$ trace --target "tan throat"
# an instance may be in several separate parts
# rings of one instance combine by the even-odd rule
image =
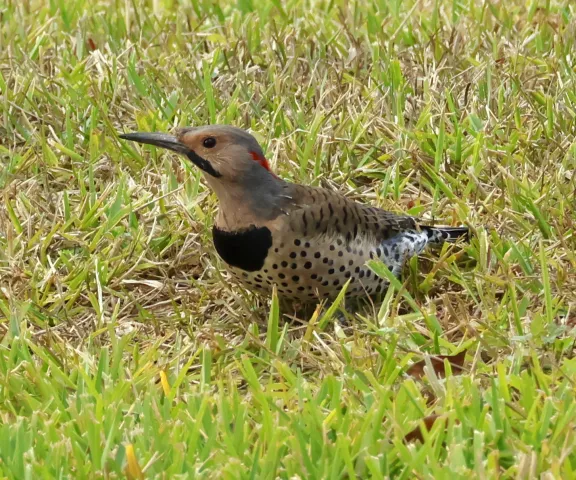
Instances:
[[[257,227],[265,225],[278,216],[278,209],[274,207],[274,203],[273,198],[260,197],[258,190],[250,191],[240,184],[233,182],[228,182],[218,179],[206,178],[210,186],[217,196],[219,201],[219,208],[215,221],[215,225],[220,229],[226,231],[235,231],[248,228],[253,225]]]

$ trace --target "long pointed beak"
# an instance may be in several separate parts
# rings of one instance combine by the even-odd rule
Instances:
[[[194,164],[204,172],[214,177],[221,177],[221,174],[215,170],[211,163],[198,155],[190,148],[178,141],[177,137],[169,134],[154,132],[134,132],[136,133],[120,134],[119,137],[123,139],[133,141],[144,144],[148,144],[159,147],[168,149],[184,155]]]
[[[190,148],[179,142],[177,138],[173,135],[155,132],[134,132],[136,133],[120,134],[119,137],[123,139],[133,141],[138,143],[147,144],[167,149],[186,155],[190,152]]]

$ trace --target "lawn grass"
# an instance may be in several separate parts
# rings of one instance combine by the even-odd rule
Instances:
[[[14,479],[67,478],[480,478],[576,478],[576,363],[573,352],[576,317],[576,69],[576,6],[569,0],[473,0],[255,1],[6,0],[0,8],[0,477]],[[288,322],[276,305],[229,284],[210,243],[210,229],[217,204],[198,172],[171,153],[121,142],[116,132],[139,130],[171,131],[175,126],[228,123],[253,130],[278,174],[292,181],[331,187],[355,199],[450,225],[467,224],[475,231],[471,244],[428,253],[406,265],[405,274],[379,303],[358,312],[350,330],[314,315]],[[441,364],[430,355],[465,353],[463,365]]]

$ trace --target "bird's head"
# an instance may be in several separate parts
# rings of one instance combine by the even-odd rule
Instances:
[[[171,150],[183,155],[203,172],[207,182],[216,194],[220,202],[219,216],[216,222],[231,230],[242,228],[274,218],[282,212],[282,205],[289,199],[284,195],[285,182],[272,173],[259,145],[254,137],[242,129],[225,125],[212,125],[208,126],[183,128],[174,135],[162,133],[137,133],[121,134],[120,138]]]
[[[183,155],[206,174],[208,180],[220,179],[226,183],[241,182],[254,176],[273,175],[260,146],[254,137],[246,131],[236,127],[225,125],[210,125],[199,127],[190,127],[181,129],[174,135],[163,133],[150,133],[144,132],[121,134],[120,138],[171,150]]]

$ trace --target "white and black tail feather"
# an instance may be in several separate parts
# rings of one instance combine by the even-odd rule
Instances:
[[[455,242],[459,240],[469,241],[469,231],[468,227],[454,227],[420,226],[421,230],[427,234],[429,244],[440,244],[446,242]]]

